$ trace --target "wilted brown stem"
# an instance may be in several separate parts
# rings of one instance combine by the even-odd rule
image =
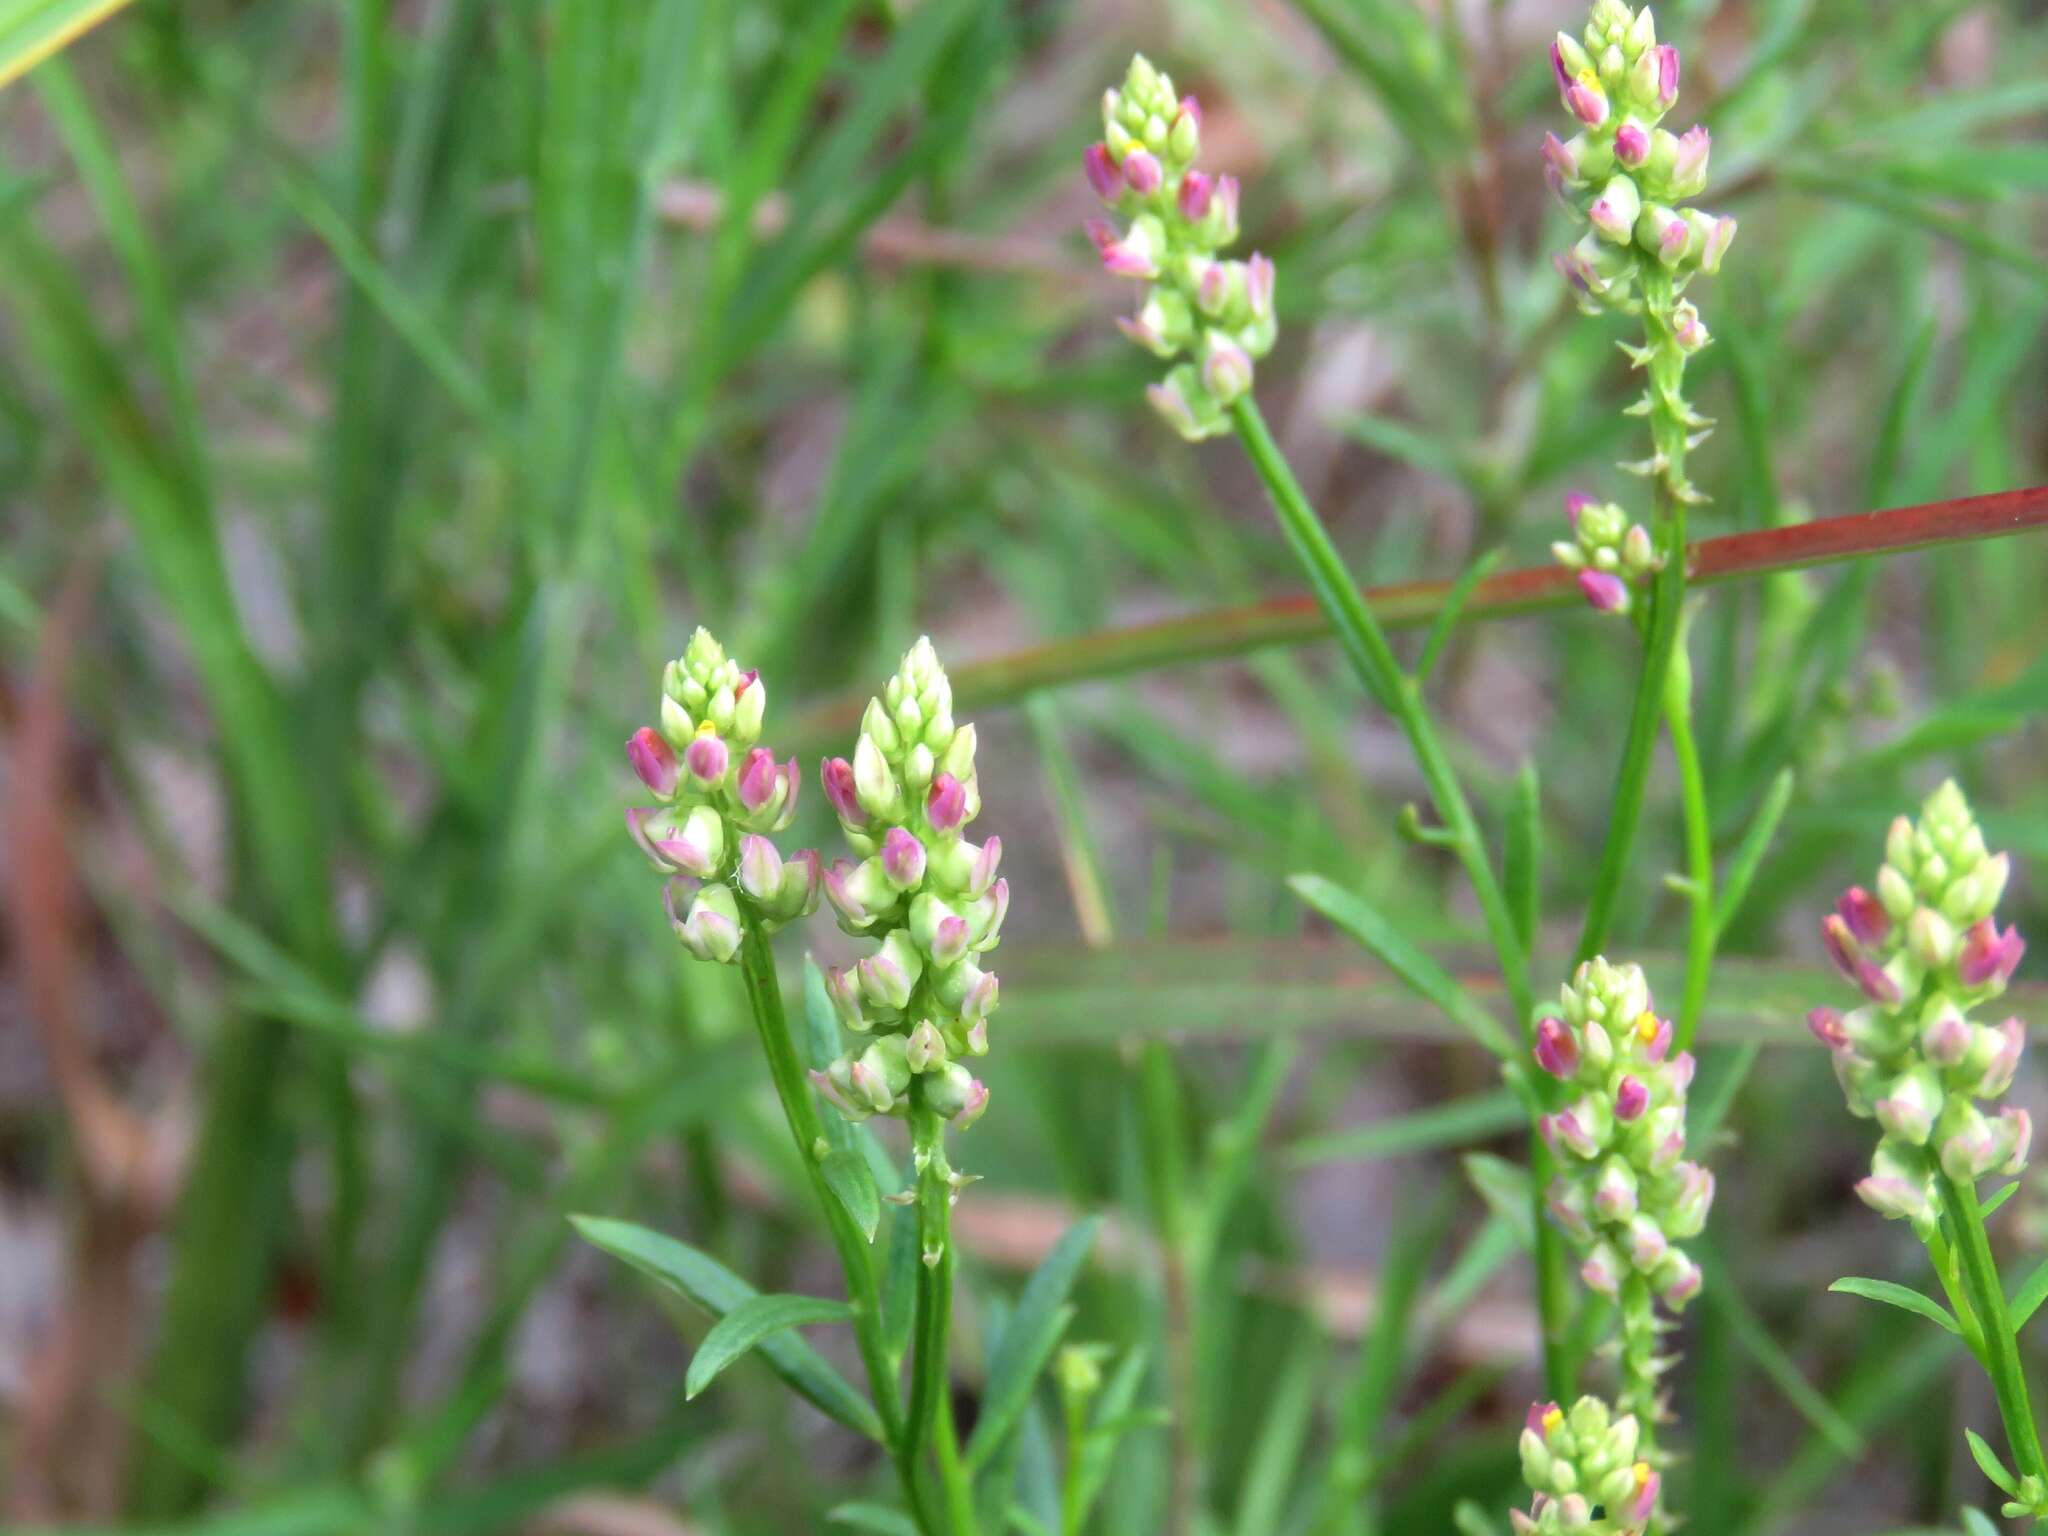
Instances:
[[[1324,639],[1329,631],[1315,600],[1305,593],[1062,639],[950,669],[957,704],[962,709],[1006,704],[1032,691]],[[1815,566],[2016,534],[2048,526],[2048,485],[1988,495],[1825,519],[1787,527],[1721,536],[1690,544],[1688,586],[1710,585]],[[1463,610],[1466,618],[1499,618],[1580,604],[1571,573],[1555,565],[1517,569],[1483,579]],[[1371,588],[1364,593],[1375,616],[1388,629],[1427,625],[1436,615],[1453,583],[1424,580]],[[848,694],[817,703],[797,718],[793,737],[800,745],[813,745],[851,732],[867,698]]]

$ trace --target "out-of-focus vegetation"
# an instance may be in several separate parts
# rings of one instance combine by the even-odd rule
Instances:
[[[621,830],[622,743],[697,621],[774,681],[769,742],[814,764],[852,732],[790,738],[928,629],[956,662],[1292,589],[1291,568],[1234,446],[1185,447],[1144,410],[1150,364],[1102,321],[1119,298],[1078,232],[1095,93],[1139,44],[1204,97],[1206,156],[1244,178],[1246,239],[1280,263],[1281,342],[1258,376],[1263,406],[1354,565],[1380,582],[1545,561],[1568,487],[1622,495],[1631,384],[1610,328],[1573,317],[1547,255],[1562,237],[1535,155],[1554,106],[1543,41],[1576,4],[1371,0],[1136,6],[827,0],[141,0],[0,94],[0,487],[8,928],[0,1037],[0,1368],[10,1520],[204,1532],[807,1531],[888,1483],[869,1448],[741,1361],[686,1405],[681,1344],[647,1286],[574,1242],[569,1213],[627,1216],[684,1236],[771,1291],[834,1283],[731,974],[685,964]],[[1438,1531],[1516,1498],[1514,1443],[1536,1358],[1511,1172],[1522,1117],[1482,1054],[1306,910],[1285,879],[1306,871],[1361,895],[1430,954],[1477,963],[1479,926],[1444,855],[1401,834],[1417,786],[1396,738],[1324,644],[977,699],[984,791],[1014,893],[990,1111],[971,1134],[955,1394],[970,1425],[1017,1288],[1076,1212],[1108,1214],[1068,1337],[1105,1343],[1133,1426],[1102,1473],[1097,1531]],[[1718,587],[1692,623],[1700,738],[1724,857],[1791,769],[1790,803],[1726,938],[1704,1022],[1694,1141],[1720,1127],[1708,1291],[1685,1328],[1683,1507],[1706,1536],[1934,1526],[1986,1497],[1956,1424],[1990,1419],[1949,1335],[1823,1289],[1836,1274],[1911,1274],[1918,1247],[1847,1198],[1869,1151],[1798,1019],[1831,991],[1812,920],[1925,786],[1954,772],[2019,870],[2007,912],[2042,930],[2048,547],[2024,537]],[[1704,535],[2047,481],[2048,18],[2037,3],[1673,0],[1658,23],[1687,47],[1687,107],[1714,130],[1717,202],[1742,219],[1692,393],[1721,429],[1694,461]],[[1540,785],[1538,984],[1561,981],[1593,875],[1635,668],[1591,617],[1570,611],[1460,629],[1434,674],[1436,708],[1492,828]],[[1673,786],[1657,777],[1615,934],[1672,994],[1684,928]],[[1029,1403],[1001,1496],[1051,1531],[1059,1405]],[[2044,1207],[2023,1190],[1999,1237],[2039,1241]],[[822,843],[831,823],[814,791],[796,832]]]

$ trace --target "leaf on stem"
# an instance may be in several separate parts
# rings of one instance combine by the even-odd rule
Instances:
[[[1903,1309],[1926,1318],[1959,1337],[1962,1329],[1952,1314],[1937,1301],[1912,1288],[1889,1281],[1860,1277],[1845,1277],[1832,1283],[1829,1291],[1858,1296]]]
[[[788,1329],[812,1324],[845,1321],[854,1315],[846,1303],[830,1299],[786,1294],[755,1294],[731,1308],[706,1335],[692,1359],[686,1375],[685,1399],[694,1401],[728,1365],[767,1340]]]
[[[1973,1458],[1986,1477],[2009,1496],[2018,1497],[2018,1480],[2004,1465],[1990,1445],[1976,1431],[1965,1428],[1965,1435]]]
[[[1503,1028],[1435,961],[1406,938],[1379,911],[1359,895],[1315,874],[1296,874],[1287,881],[1298,896],[1376,956],[1414,990],[1503,1060],[1517,1060],[1519,1055]]]
[[[806,1298],[762,1298],[754,1288],[707,1255],[675,1239],[633,1223],[606,1218],[576,1215],[569,1219],[582,1238],[688,1299],[715,1319],[723,1318],[751,1300],[810,1300]],[[880,1442],[883,1435],[876,1411],[817,1351],[799,1338],[772,1332],[756,1341],[765,1359],[785,1382],[828,1416]]]

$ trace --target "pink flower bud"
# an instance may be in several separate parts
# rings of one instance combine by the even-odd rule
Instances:
[[[737,792],[742,805],[750,812],[759,811],[770,803],[776,789],[778,777],[777,766],[772,752],[762,747],[755,747],[749,751],[743,762],[737,781]]]
[[[1191,221],[1199,221],[1208,214],[1213,201],[1214,183],[1211,177],[1199,171],[1189,171],[1183,179],[1178,196],[1178,208],[1183,217]]]
[[[1579,158],[1572,148],[1554,134],[1546,132],[1542,147],[1542,153],[1546,165],[1562,183],[1574,183],[1581,179]]]
[[[961,1006],[961,1017],[972,1025],[983,1024],[996,1007],[999,997],[999,982],[995,973],[984,973],[970,987]]]
[[[1602,1295],[1613,1297],[1619,1289],[1621,1270],[1619,1255],[1606,1243],[1602,1242],[1595,1247],[1582,1264],[1580,1273],[1583,1281],[1589,1288]]]
[[[1550,50],[1550,58],[1553,68],[1554,78],[1560,93],[1568,91],[1573,84],[1571,72],[1558,41],[1553,41]]]
[[[1576,1074],[1580,1063],[1580,1052],[1576,1038],[1562,1021],[1553,1017],[1546,1017],[1537,1024],[1534,1052],[1538,1064],[1554,1077],[1568,1080]]]
[[[1627,611],[1630,598],[1626,583],[1614,573],[1589,568],[1577,572],[1577,584],[1590,605],[1597,611],[1608,613],[1622,613]]]
[[[2012,1083],[2025,1047],[2025,1029],[2018,1017],[2010,1017],[1995,1029],[1996,1046],[1987,1063],[1975,1091],[1982,1097],[1995,1097],[2006,1091]]]
[[[1163,180],[1163,170],[1157,158],[1145,149],[1136,148],[1126,155],[1121,167],[1124,180],[1133,191],[1141,195],[1149,195],[1158,190]]]
[[[1159,275],[1156,263],[1149,253],[1126,242],[1118,242],[1102,250],[1103,267],[1113,275],[1148,280],[1155,279]]]
[[[2025,942],[2015,927],[2008,927],[2001,935],[1994,919],[1987,917],[1971,927],[1967,932],[1956,962],[1958,979],[1967,988],[2002,987],[2011,979],[2025,951]]]
[[[1114,203],[1122,189],[1122,180],[1120,172],[1106,145],[1099,141],[1090,145],[1084,153],[1084,169],[1091,187],[1099,198],[1107,203]]]
[[[664,798],[673,794],[679,777],[677,758],[665,738],[651,727],[641,727],[629,740],[627,747],[629,762],[636,774],[651,791]]]
[[[1695,192],[1704,185],[1711,148],[1710,134],[1703,125],[1696,125],[1678,138],[1670,179],[1675,186]],[[1679,195],[1690,195],[1688,190]]]
[[[783,876],[783,861],[778,851],[767,837],[756,834],[746,834],[741,838],[738,878],[741,888],[757,902],[770,903],[779,899]]]
[[[1645,1474],[1639,1476],[1635,1493],[1627,1505],[1627,1518],[1634,1522],[1647,1522],[1654,1514],[1661,1483],[1661,1474],[1650,1468]],[[1689,1273],[1689,1286],[1680,1297],[1674,1299],[1670,1293],[1672,1288],[1667,1287],[1666,1303],[1675,1307],[1698,1291],[1700,1280],[1696,1265]]]
[[[981,847],[971,867],[967,891],[969,896],[977,899],[987,892],[995,881],[1002,854],[1002,843],[999,837],[992,836]]]
[[[1561,1419],[1562,1414],[1558,1404],[1554,1401],[1533,1403],[1529,1409],[1525,1418],[1525,1427],[1540,1438],[1547,1438],[1552,1414],[1558,1414]]]
[[[1891,922],[1882,905],[1874,895],[1861,886],[1852,886],[1845,891],[1838,901],[1837,910],[1852,935],[1860,945],[1873,946],[1880,944],[1889,934]]]
[[[1639,1118],[1648,1106],[1649,1094],[1647,1086],[1639,1079],[1631,1075],[1623,1078],[1616,1091],[1615,1104],[1615,1115],[1618,1120],[1628,1122]]]
[[[926,814],[928,822],[934,831],[944,834],[955,830],[964,822],[967,799],[964,785],[952,774],[941,771],[934,777],[927,796]]]
[[[1639,123],[1631,120],[1623,122],[1616,131],[1615,146],[1616,157],[1625,167],[1634,168],[1643,164],[1649,157],[1651,142],[1648,130]]]
[[[1679,92],[1681,73],[1681,58],[1677,47],[1664,43],[1655,49],[1658,71],[1658,105],[1661,110],[1667,110],[1674,104]]]
[[[926,866],[926,853],[922,844],[913,834],[902,828],[891,828],[886,835],[881,850],[882,866],[890,881],[900,889],[909,890],[922,882]]]
[[[1203,113],[1198,99],[1191,93],[1181,98],[1179,105],[1179,114],[1188,117],[1198,130],[1203,122]]]
[[[1854,983],[1857,979],[1857,964],[1862,958],[1861,951],[1845,919],[1837,911],[1824,917],[1821,928],[1824,947],[1830,959],[1845,978]]]
[[[858,802],[852,765],[846,758],[831,758],[821,764],[821,780],[824,792],[839,820],[846,826],[857,830],[868,826],[870,818]]]
[[[1587,127],[1599,128],[1606,121],[1609,110],[1608,96],[1596,78],[1572,81],[1565,89],[1564,97],[1567,108]]]
[[[1998,1171],[2006,1175],[2016,1175],[2024,1170],[2030,1154],[2032,1131],[2030,1114],[2024,1108],[2008,1107],[2000,1112],[1999,1118],[2010,1128],[2011,1148],[2006,1161]]]
[[[978,1057],[988,1054],[988,1022],[983,1018],[975,1021],[968,1029],[965,1035],[967,1054]]]
[[[837,860],[823,873],[825,899],[834,909],[845,925],[854,930],[866,929],[875,917],[849,887],[849,879],[856,867],[844,860]]]
[[[686,748],[683,757],[684,764],[693,777],[705,785],[714,785],[723,779],[729,765],[729,753],[724,741],[715,734],[705,733],[693,738]]]
[[[1218,402],[1227,404],[1236,400],[1251,387],[1253,367],[1250,357],[1237,343],[1227,340],[1212,340],[1206,350],[1201,372],[1204,387]]]
[[[1573,530],[1577,530],[1581,513],[1587,508],[1597,505],[1597,499],[1585,493],[1571,492],[1564,498],[1568,521]]]
[[[1111,221],[1098,217],[1091,217],[1083,221],[1083,229],[1097,249],[1099,253],[1105,253],[1116,244],[1120,237],[1116,227]]]
[[[1832,1049],[1843,1049],[1848,1047],[1849,1041],[1844,1027],[1843,1016],[1839,1010],[1829,1007],[1816,1007],[1807,1014],[1807,1025],[1817,1040]]]
[[[965,955],[971,935],[968,921],[956,915],[941,919],[935,928],[931,948],[931,956],[934,963],[942,967],[953,964]]]
[[[1952,1066],[1961,1062],[1967,1054],[1973,1039],[1972,1029],[1960,1012],[1952,1008],[1945,1008],[1921,1030],[1920,1047],[1930,1060],[1941,1066]]]
[[[1659,1018],[1648,1040],[1642,1043],[1642,1056],[1651,1063],[1661,1063],[1667,1055],[1673,1042],[1673,1028],[1671,1020]]]
[[[1273,314],[1276,271],[1273,262],[1263,254],[1255,252],[1250,258],[1246,270],[1246,293],[1253,315],[1261,320]]]
[[[1909,1219],[1923,1216],[1928,1212],[1929,1202],[1925,1181],[1890,1175],[1872,1175],[1859,1181],[1854,1187],[1856,1195],[1879,1214],[1892,1219]]]
[[[989,1092],[985,1084],[978,1079],[973,1079],[967,1089],[962,1105],[952,1121],[955,1128],[963,1130],[972,1126],[981,1116],[987,1107]]]

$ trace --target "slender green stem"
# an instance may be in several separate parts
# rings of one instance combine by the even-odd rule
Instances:
[[[972,1536],[976,1526],[971,1477],[961,1458],[951,1406],[948,1361],[955,1256],[950,1234],[950,1215],[954,1189],[944,1147],[944,1121],[921,1103],[921,1088],[911,1116],[921,1263],[918,1278],[913,1334],[915,1346],[905,1443],[906,1453],[915,1458],[928,1439],[935,1453],[953,1536]]]
[[[1684,986],[1676,1033],[1677,1049],[1689,1049],[1695,1039],[1720,930],[1716,917],[1711,822],[1702,768],[1692,723],[1691,666],[1681,637],[1671,662],[1666,685],[1665,715],[1681,783],[1682,820],[1687,856],[1687,881],[1690,915]]]
[[[750,903],[740,897],[742,942],[739,960],[749,1002],[782,1109],[840,1261],[859,1349],[877,1410],[911,1516],[921,1532],[933,1531],[917,1482],[915,1449],[906,1431],[896,1376],[886,1343],[878,1285],[864,1235],[826,1183],[816,1153],[825,1138],[816,1105],[794,1044],[766,930]]]
[[[1936,1180],[1960,1264],[1964,1292],[1977,1319],[1983,1347],[1983,1361],[1993,1387],[2012,1457],[2020,1473],[2048,1480],[2048,1459],[2044,1457],[2010,1319],[1973,1183],[1953,1180],[1937,1171]]]
[[[1365,687],[1401,727],[1480,908],[1521,1030],[1532,1029],[1534,1008],[1527,953],[1462,786],[1436,733],[1417,681],[1403,673],[1381,627],[1270,432],[1254,400],[1246,394],[1230,408],[1241,442],[1267,489],[1284,536],[1295,553],[1352,666]],[[1558,1241],[1542,1205],[1550,1157],[1540,1138],[1532,1136],[1531,1155],[1539,1314],[1547,1386],[1555,1396],[1569,1395],[1570,1375],[1563,1348],[1567,1291],[1563,1279]]]

